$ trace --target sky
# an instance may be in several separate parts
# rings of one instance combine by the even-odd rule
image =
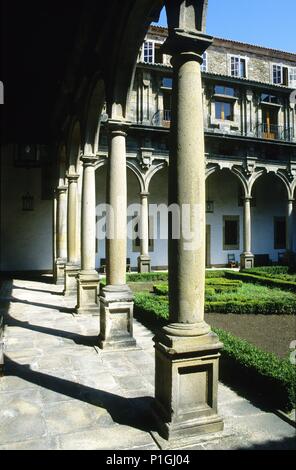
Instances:
[[[235,40],[291,52],[296,52],[296,0],[209,0],[209,6],[207,24],[207,33],[217,37]],[[165,11],[163,11],[159,23],[162,26],[167,26]]]

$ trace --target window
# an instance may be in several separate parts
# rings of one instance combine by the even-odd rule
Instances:
[[[215,88],[215,94],[222,95],[226,96],[235,97],[235,92],[234,88],[229,87],[222,85],[216,85]]]
[[[289,85],[289,68],[280,64],[275,64],[272,66],[272,70],[273,84],[275,84],[287,86]]]
[[[289,86],[293,88],[296,88],[296,67],[291,67],[289,70]]]
[[[169,77],[163,77],[162,82],[162,86],[163,88],[167,88],[172,89],[173,79]]]
[[[141,56],[141,60],[146,63],[155,64],[153,63],[162,64],[163,62],[163,54],[161,49],[162,43],[148,40],[149,41],[145,41],[142,50]]]
[[[215,117],[216,119],[226,121],[224,120],[233,121],[233,104],[228,102],[219,101],[215,101]]]
[[[143,51],[143,61],[146,63],[154,63],[155,53],[154,42],[150,41],[146,41],[144,44]]]
[[[279,104],[279,97],[277,96],[266,93],[262,93],[261,96],[261,102],[275,104]]]
[[[274,220],[274,248],[277,249],[286,249],[286,218],[284,217],[275,217]]]
[[[223,221],[223,249],[226,250],[239,250],[240,248],[240,233],[239,220],[239,216],[224,216]]]
[[[203,72],[207,72],[208,68],[208,59],[207,52],[204,52],[202,58],[203,56],[203,62],[201,66],[201,71]]]
[[[247,76],[247,59],[239,56],[231,56],[231,71],[230,69],[231,76],[241,78],[246,78]]]

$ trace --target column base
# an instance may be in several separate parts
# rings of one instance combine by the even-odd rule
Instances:
[[[64,285],[65,274],[65,270],[66,260],[61,258],[60,258],[56,260],[54,270],[54,281],[56,285]]]
[[[80,315],[88,315],[99,316],[100,312],[98,297],[100,278],[97,272],[95,271],[82,271],[78,274],[77,281],[77,302],[76,313]]]
[[[251,253],[242,253],[240,259],[240,268],[243,269],[250,269],[254,268],[254,255]]]
[[[184,439],[209,433],[217,433],[224,429],[223,420],[218,415],[217,407],[219,352],[223,346],[216,335],[211,332],[205,335],[197,337],[175,337],[167,335],[164,330],[155,337],[156,367],[155,402],[153,410],[159,433],[162,438],[168,440]]]
[[[133,336],[133,308],[134,306],[132,293],[128,286],[108,286],[104,288],[103,287],[100,298],[100,326],[99,347],[104,350],[116,350],[134,348],[136,347],[136,342]]]
[[[151,271],[151,258],[148,256],[141,256],[139,257],[138,258],[138,271],[140,274],[145,273],[150,273]]]
[[[64,280],[64,286],[65,284],[64,295],[67,296],[76,296],[77,294],[77,277],[79,273],[80,269],[79,265],[67,264],[65,265]]]

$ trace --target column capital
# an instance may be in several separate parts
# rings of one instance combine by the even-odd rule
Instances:
[[[114,136],[115,135],[121,135],[125,137],[127,136],[127,132],[130,126],[131,126],[131,122],[122,120],[110,119],[109,119],[107,124],[109,133]]]
[[[252,201],[253,200],[253,196],[247,195],[249,196],[244,196],[242,197],[243,201],[248,202]]]
[[[201,32],[197,33],[189,32],[179,29],[170,30],[169,35],[166,41],[163,46],[163,50],[165,54],[171,55],[173,61],[177,58],[184,60],[182,61],[195,60],[201,63],[203,59],[202,57],[204,52],[210,47],[213,42],[213,37],[205,34]]]
[[[292,205],[295,201],[295,198],[290,198],[289,196],[288,201],[288,203],[292,203]]]
[[[58,194],[65,193],[67,192],[68,188],[66,185],[62,185],[58,187],[57,187],[56,191]]]
[[[142,191],[141,193],[140,191],[140,196],[143,197],[149,197],[150,195],[150,193],[146,191]]]
[[[95,166],[99,159],[99,157],[93,154],[89,154],[91,155],[83,155],[80,157],[80,161],[82,162],[84,167],[93,166]]]
[[[77,182],[79,178],[79,175],[77,174],[71,174],[67,173],[66,176],[66,177],[69,182],[70,183]]]

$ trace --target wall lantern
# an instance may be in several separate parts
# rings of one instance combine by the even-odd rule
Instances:
[[[29,192],[24,196],[22,198],[22,210],[26,212],[30,212],[34,211],[34,198]]]
[[[214,213],[214,201],[207,201],[206,204],[206,212],[209,213]]]

